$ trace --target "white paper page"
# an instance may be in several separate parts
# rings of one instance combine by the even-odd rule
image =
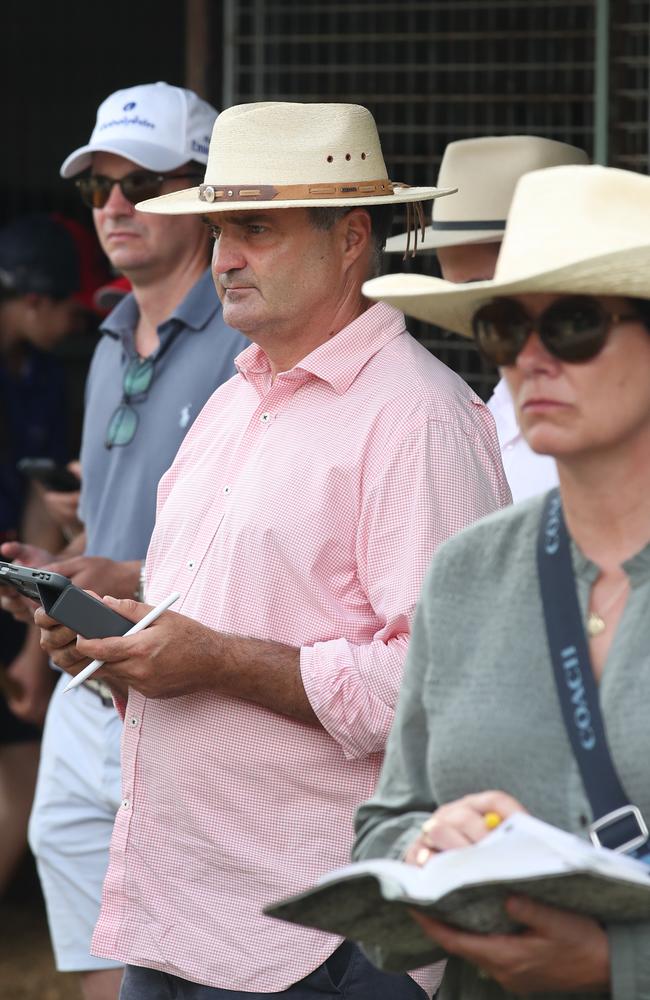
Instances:
[[[341,878],[366,873],[384,877],[401,886],[404,893],[414,899],[434,900],[463,885],[547,876],[574,870],[589,870],[645,885],[650,882],[650,868],[641,862],[602,848],[597,848],[568,833],[525,814],[516,814],[473,847],[445,851],[433,857],[424,867],[419,867],[392,860],[374,860],[352,864],[324,875],[318,882],[322,885]]]

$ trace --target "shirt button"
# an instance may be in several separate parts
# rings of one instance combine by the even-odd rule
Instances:
[[[230,485],[226,485],[223,490],[224,495],[230,495],[232,488]]]
[[[260,422],[264,424],[266,424],[270,421],[271,417],[270,413],[266,412],[260,415]]]
[[[195,564],[194,560],[189,560],[187,564],[189,570],[191,570],[193,569]]]
[[[139,722],[139,720],[137,716],[131,716],[129,720],[129,724],[134,728],[138,726]]]
[[[125,810],[129,809],[131,804],[129,799],[127,798],[126,798],[122,800],[121,804],[121,808]]]

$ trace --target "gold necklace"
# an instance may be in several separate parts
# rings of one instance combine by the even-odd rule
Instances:
[[[602,634],[606,628],[606,623],[603,616],[609,613],[614,607],[627,588],[629,582],[626,577],[621,588],[617,589],[613,597],[599,613],[595,610],[589,611],[586,628],[589,637],[594,638]]]

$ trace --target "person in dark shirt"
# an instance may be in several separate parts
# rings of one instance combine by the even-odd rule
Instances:
[[[95,288],[107,279],[107,270],[92,234],[75,223],[56,215],[25,216],[0,229],[0,541],[27,536],[33,543],[55,548],[61,542],[56,528],[48,518],[37,489],[17,470],[17,462],[24,457],[50,458],[62,465],[70,459],[66,415],[66,380],[63,365],[48,353],[66,336],[84,326]],[[44,654],[39,657],[38,683],[23,685],[24,665],[34,663],[33,651],[38,645],[37,631],[21,624],[0,610],[0,793],[11,804],[0,812],[0,896],[25,845],[26,825],[34,787],[38,758],[40,729],[54,678],[43,668]]]

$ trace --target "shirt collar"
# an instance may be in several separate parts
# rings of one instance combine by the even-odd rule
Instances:
[[[630,579],[632,586],[642,585],[650,579],[650,542],[638,552],[622,563],[622,567]],[[594,584],[601,572],[600,568],[588,558],[571,537],[570,542],[575,572],[577,576],[586,579],[590,585]]]
[[[339,394],[343,394],[352,384],[362,369],[373,356],[392,339],[406,332],[403,313],[384,303],[378,303],[371,306],[351,323],[296,364],[290,372],[303,372],[325,381]],[[257,376],[267,376],[270,372],[270,363],[264,351],[255,344],[251,344],[234,361],[241,375],[250,382]]]
[[[195,332],[205,329],[221,306],[212,280],[210,268],[207,269],[171,314],[158,328],[159,333],[163,334],[179,325]],[[130,293],[122,299],[101,324],[100,332],[122,340],[131,340],[139,319],[139,310],[134,295]]]

